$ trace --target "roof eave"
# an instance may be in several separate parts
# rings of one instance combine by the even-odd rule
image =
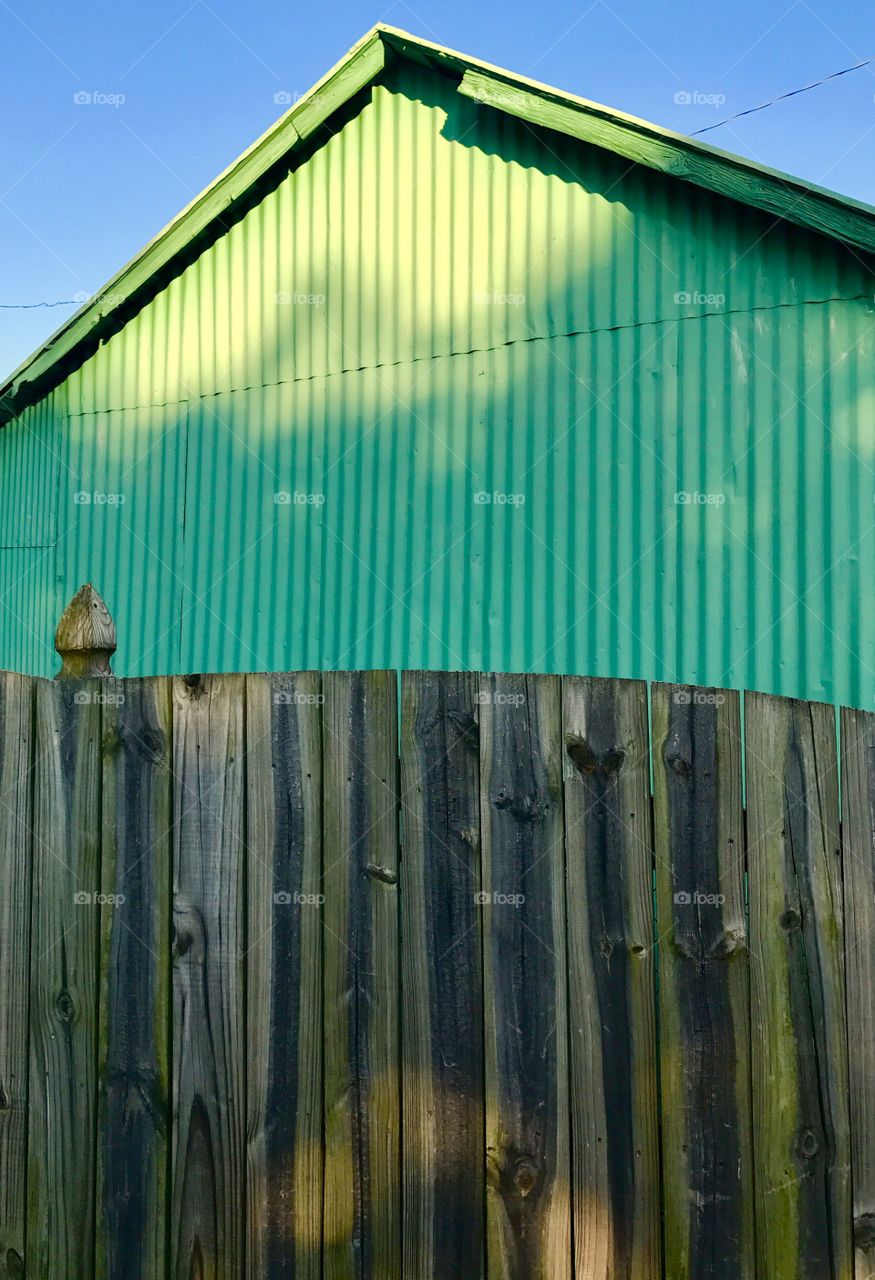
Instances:
[[[155,293],[154,282],[172,274],[175,263],[203,238],[212,234],[259,180],[303,142],[377,76],[384,66],[385,50],[380,28],[375,27],[256,141],[191,202],[93,296],[61,326],[0,385],[0,428],[44,395],[92,354],[104,337],[113,332],[139,309],[138,298],[146,300]]]

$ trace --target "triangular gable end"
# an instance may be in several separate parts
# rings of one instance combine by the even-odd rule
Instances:
[[[331,134],[322,127],[368,86],[376,82],[392,54],[419,63],[456,80],[458,92],[476,103],[506,113],[536,127],[550,129],[653,170],[690,183],[868,253],[875,252],[875,208],[622,113],[528,79],[382,24],[369,31],[325,76],[39,348],[0,386],[0,426],[4,425],[78,368],[106,339],[125,325],[172,277],[229,227],[265,179],[303,148],[311,148]]]

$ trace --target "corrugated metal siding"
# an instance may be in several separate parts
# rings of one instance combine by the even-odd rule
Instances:
[[[60,492],[60,507],[67,532],[58,544],[57,571],[67,601],[81,583],[91,579],[109,604],[124,650],[118,669],[137,674],[174,672],[178,667],[180,613],[185,588],[182,574],[187,405],[71,416],[64,425],[64,470]],[[208,518],[227,520],[227,514],[215,508]]]
[[[54,605],[92,577],[119,621],[119,672],[413,666],[584,672],[736,685],[871,706],[875,693],[871,592],[875,555],[872,278],[868,263],[796,228],[769,233],[769,219],[464,101],[442,80],[423,71],[399,73],[360,114],[166,289],[64,385],[69,419],[51,419],[60,446],[58,554],[28,571]],[[42,645],[5,623],[1,665],[51,670],[51,627]],[[124,504],[67,508],[67,486],[127,495]],[[479,491],[524,495],[522,506],[476,503]],[[45,488],[51,453],[20,462]],[[719,494],[721,504],[677,504],[676,492]]]
[[[44,548],[53,545],[58,536],[57,515],[57,491],[61,462],[56,436],[58,404],[64,396],[61,391],[53,393],[21,414],[16,421],[14,431],[0,431],[0,549]]]

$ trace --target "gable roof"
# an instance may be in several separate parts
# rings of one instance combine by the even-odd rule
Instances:
[[[875,253],[875,208],[693,139],[493,66],[380,23],[176,217],[0,385],[0,427],[59,384],[155,296],[169,280],[225,229],[263,181],[304,144],[319,145],[321,128],[358,93],[377,80],[391,54],[411,59],[458,80],[457,91],[478,103],[510,114],[533,126],[551,129],[614,153],[636,163],[752,206],[782,220],[813,230],[866,253]]]

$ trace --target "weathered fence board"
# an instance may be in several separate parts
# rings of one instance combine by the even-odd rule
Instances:
[[[741,733],[738,695],[732,692],[656,684],[652,699],[657,920],[660,944],[660,1035],[666,1274],[681,1280],[752,1280],[754,1274],[753,1193],[752,1189],[749,970],[745,922]]]
[[[318,1280],[321,1274],[322,1214],[322,1093],[321,834],[322,830],[321,679],[317,672],[286,676],[246,676],[248,920],[247,981],[248,1230],[247,1235],[247,1275],[281,1280]]]
[[[323,678],[324,910],[325,1143],[324,1280],[392,1280],[401,1273],[400,1083],[398,913],[398,800],[397,695],[395,672],[326,673]]]
[[[518,1280],[566,1280],[571,1275],[569,1114],[564,880],[560,684],[555,677],[518,677],[499,675],[481,679],[480,709],[482,866],[486,1089],[487,1233],[487,1275]]]
[[[169,1077],[171,880],[172,847],[171,686],[167,678],[144,681],[111,682],[102,697],[104,759],[102,785],[102,942],[100,1018],[96,1276],[108,1280],[160,1280],[166,1275],[168,1147],[170,1127]]]
[[[99,682],[69,682],[59,685],[39,681],[36,687],[34,788],[28,1161],[28,1205],[26,1275],[46,1278],[91,1276],[94,1268],[99,923],[101,755],[101,708],[96,698]]]
[[[644,683],[568,678],[563,681],[564,789],[567,872],[569,997],[575,1277],[579,1280],[655,1280],[661,1276],[651,835],[647,693]]]
[[[844,708],[841,713],[842,775],[842,834],[845,918],[845,942],[849,1043],[850,1124],[852,1143],[853,1227],[855,1254],[855,1280],[875,1280],[875,714]]]
[[[652,742],[644,684],[568,677],[412,672],[393,672],[355,672],[48,682],[0,674],[0,1278],[22,1280],[420,1280],[875,1280],[875,715],[843,711],[838,756],[833,708],[747,694],[742,735],[737,693],[661,685],[652,689]],[[840,844],[838,758],[845,814]]]
[[[749,694],[745,707],[751,971],[754,1182],[756,1194],[756,1233],[759,1274],[773,1280],[845,1280],[852,1268],[847,1042],[846,1038],[841,860],[839,845],[835,717],[833,707]]]
[[[23,1274],[25,1246],[28,1089],[28,1023],[31,907],[32,811],[32,682],[23,676],[0,672],[0,1276],[13,1280]]]
[[[243,677],[214,676],[173,681],[174,808],[173,1082],[171,1275],[175,1278],[204,1276],[214,1280],[240,1280],[244,1265],[245,1179],[245,1072],[243,954],[245,950],[243,731]]]
[[[482,948],[480,895],[479,735],[475,715],[478,678],[466,673],[408,672],[402,676],[402,799],[403,811],[402,892],[404,1260],[403,1274],[431,1280],[454,1276],[477,1280],[483,1275],[485,1249]]]

